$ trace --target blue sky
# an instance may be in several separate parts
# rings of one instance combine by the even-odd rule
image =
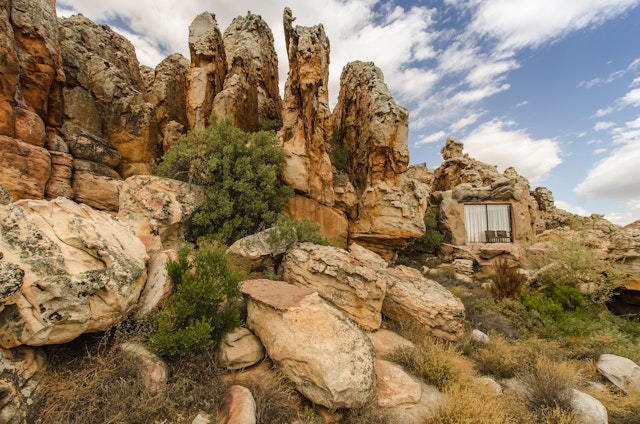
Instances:
[[[640,0],[431,0],[427,1],[327,0],[318,3],[301,0],[218,0],[205,2],[196,0],[112,0],[108,1],[58,0],[57,7],[60,16],[81,13],[98,23],[107,23],[134,43],[140,62],[153,67],[167,55],[177,51],[188,57],[188,26],[196,15],[205,11],[214,13],[223,32],[234,17],[251,11],[262,16],[274,32],[282,90],[288,68],[282,31],[282,15],[285,5],[291,8],[298,24],[308,26],[322,23],[331,42],[330,93],[332,105],[337,100],[341,67],[353,60],[374,61],[382,70],[396,101],[411,110],[409,143],[412,163],[426,162],[430,169],[441,164],[440,150],[449,135],[465,143],[465,152],[502,170],[510,165],[530,180],[532,188],[542,185],[552,190],[557,206],[578,214],[601,213],[614,222],[623,225],[640,218],[640,42]]]

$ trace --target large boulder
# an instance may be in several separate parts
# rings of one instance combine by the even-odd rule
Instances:
[[[640,391],[640,367],[634,362],[627,358],[611,354],[604,354],[599,357],[596,365],[599,372],[616,386],[625,391]]]
[[[194,129],[205,126],[211,113],[214,98],[222,90],[227,70],[227,61],[221,33],[214,15],[206,12],[199,15],[194,19],[189,27],[189,45],[191,61],[191,66],[188,72],[187,83],[188,88],[186,104],[189,129]]]
[[[283,20],[285,37],[289,62],[289,71],[284,93],[282,118],[283,126],[279,133],[287,156],[283,176],[286,183],[298,191],[324,205],[333,206],[334,200],[332,177],[332,166],[328,151],[328,141],[331,134],[329,101],[328,97],[329,41],[322,25],[311,27],[293,26],[294,18],[290,9],[285,7]]]
[[[247,310],[247,325],[260,339],[272,360],[279,365],[284,374],[294,383],[298,391],[313,402],[333,409],[362,407],[372,400],[375,394],[374,350],[366,335],[340,311],[323,300],[313,290],[285,283],[266,280],[249,280],[242,283],[242,291],[248,301]]]
[[[66,343],[84,333],[107,330],[116,321],[134,309],[146,278],[147,253],[141,241],[112,216],[75,203],[65,198],[59,198],[53,201],[24,200],[0,207],[0,250],[4,255],[3,260],[19,266],[24,273],[21,289],[4,302],[0,316],[0,346],[8,348],[23,345],[40,345]]]
[[[446,340],[455,341],[460,339],[464,333],[464,324],[465,310],[461,300],[435,281],[423,277],[421,273],[415,269],[403,266],[378,271],[386,279],[387,293],[383,301],[382,313],[393,321],[413,324],[424,328],[436,337]]]
[[[293,219],[300,220],[307,218],[316,223],[320,224],[319,234],[337,246],[343,248],[347,248],[348,238],[349,222],[344,212],[322,204],[317,201],[310,198],[298,195],[295,195],[290,198],[284,211],[285,214]]]
[[[184,238],[184,234],[188,221],[203,199],[204,191],[202,187],[175,180],[160,177],[144,175],[131,176],[123,182],[119,195],[118,202],[119,218],[125,220],[134,228],[134,232],[143,240],[150,251],[176,247]]]
[[[366,330],[374,330],[380,327],[382,318],[381,311],[386,291],[386,282],[380,276],[376,269],[357,259],[345,250],[328,246],[321,246],[309,243],[303,243],[288,251],[282,263],[284,279],[290,283],[306,287],[318,292],[321,297],[343,310],[347,316]]]
[[[270,29],[260,16],[248,13],[246,17],[239,16],[235,18],[225,32],[223,37],[228,67],[222,91],[216,95],[213,105],[213,110],[219,118],[230,118],[234,125],[246,131],[256,131],[260,129],[261,123],[267,120],[280,121],[281,117],[282,104],[278,87],[278,66],[273,37]]]

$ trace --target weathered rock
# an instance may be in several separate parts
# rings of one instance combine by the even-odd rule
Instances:
[[[426,184],[412,178],[410,174],[405,173],[397,177],[394,185],[382,180],[374,186],[366,188],[361,195],[358,208],[359,212],[357,220],[350,223],[349,236],[351,240],[379,254],[387,260],[391,261],[395,260],[398,250],[402,250],[414,239],[421,236],[425,232],[424,215],[426,211],[428,196],[428,188]]]
[[[4,303],[16,293],[19,292],[23,284],[24,272],[19,266],[13,263],[2,260],[0,260],[0,310],[4,308]]]
[[[146,92],[133,46],[128,40],[113,31],[106,25],[98,26],[80,14],[60,20],[60,45],[66,78],[65,103],[65,114],[68,121],[103,139],[121,155],[122,163],[118,169],[123,178],[135,173],[149,173],[151,161],[159,155],[159,142],[155,115],[145,98]],[[79,86],[82,90],[70,92]],[[99,123],[101,128],[97,129]]]
[[[168,379],[168,370],[166,365],[159,357],[147,350],[147,348],[141,344],[130,342],[125,342],[120,347],[121,350],[132,357],[138,364],[142,383],[144,387],[150,394],[155,395],[163,393],[166,387]]]
[[[579,422],[585,424],[608,424],[608,414],[606,409],[600,401],[586,393],[573,389],[572,392],[571,406],[574,413]]]
[[[389,361],[376,359],[376,382],[377,402],[379,407],[393,407],[402,404],[415,404],[419,402],[421,398],[421,386],[417,381],[407,374],[401,366]]]
[[[265,351],[259,339],[249,330],[245,328],[239,328],[224,335],[221,340],[219,346],[219,357],[221,365],[229,370],[235,370],[245,368],[254,365],[265,358]]]
[[[25,108],[14,108],[14,137],[19,140],[37,147],[44,147],[46,134],[45,131],[45,124],[39,115]]]
[[[194,419],[191,424],[211,424],[212,422],[212,418],[210,414],[202,413],[198,413],[198,414]]]
[[[234,125],[246,131],[258,131],[265,120],[280,121],[281,117],[282,103],[278,88],[278,65],[274,45],[273,36],[270,29],[260,16],[248,13],[246,17],[236,17],[224,33],[224,43],[228,67],[222,91],[216,95],[212,108],[218,117],[229,118]]]
[[[596,365],[599,372],[616,386],[625,391],[640,391],[640,367],[630,359],[611,354],[604,354],[599,357]]]
[[[292,26],[293,17],[290,9],[285,8],[283,21],[289,64],[289,71],[284,93],[282,118],[283,126],[279,133],[287,156],[283,176],[286,183],[321,204],[332,206],[334,202],[332,175],[332,167],[328,152],[327,142],[330,136],[330,113],[328,97],[329,41],[322,25],[311,27]]]
[[[368,187],[372,187],[383,181],[393,185],[397,175],[407,171],[409,162],[408,137],[408,110],[395,103],[386,85],[381,71],[372,62],[357,62],[348,63],[342,71],[339,99],[332,116],[334,127],[338,133],[338,141],[350,153],[347,164],[347,171],[358,195],[362,194]]]
[[[187,116],[190,130],[205,126],[212,111],[213,99],[222,90],[227,69],[227,63],[223,40],[214,15],[209,13],[202,13],[195,18],[189,27],[189,44],[191,60],[191,67],[188,73]]]
[[[271,358],[280,366],[283,372],[303,395],[313,402],[331,408],[356,408],[367,404],[375,395],[374,351],[370,342],[364,333],[341,312],[321,299],[318,294],[307,288],[266,280],[249,280],[242,283],[242,291],[248,299],[247,327],[259,337]]]
[[[25,199],[40,199],[44,198],[45,188],[51,173],[51,160],[49,152],[45,149],[5,136],[0,136],[0,168],[2,171],[0,174],[0,183],[11,195],[14,200]]]
[[[9,77],[9,81],[14,82],[19,75],[19,86],[14,85],[12,89],[18,88],[19,92],[18,98],[32,111],[39,115],[47,124],[60,126],[62,114],[60,89],[64,78],[62,70],[62,62],[58,45],[58,32],[55,3],[48,0],[14,0],[3,8],[10,13],[10,23],[13,27],[13,39],[9,39],[7,46],[13,46],[17,54],[20,70],[13,76]],[[14,55],[10,52],[8,72],[15,71]],[[8,74],[3,70],[3,79]],[[15,97],[4,97],[8,100]]]
[[[53,199],[61,196],[69,198],[73,198],[73,191],[71,183],[73,164],[73,157],[69,154],[50,150],[49,152],[51,160],[51,174],[45,188],[45,197],[48,199]]]
[[[134,308],[145,281],[147,255],[143,245],[128,229],[109,215],[75,203],[65,198],[59,198],[53,201],[23,200],[0,208],[0,249],[4,254],[4,260],[20,267],[25,273],[21,292],[11,297],[0,314],[0,345],[7,348],[22,345],[39,345],[65,343],[86,332],[103,331]]]
[[[252,394],[246,387],[235,385],[228,389],[222,401],[217,415],[216,424],[256,424],[256,405]]]
[[[226,254],[228,259],[243,269],[250,271],[259,271],[269,269],[274,270],[276,264],[291,246],[291,241],[281,237],[280,232],[278,228],[271,228],[266,230],[253,234],[236,241],[227,249]]]
[[[121,164],[122,158],[120,154],[110,143],[72,123],[65,123],[62,129],[64,139],[69,148],[70,152],[75,159],[81,159],[102,164],[110,168],[114,169]]]
[[[464,317],[465,313],[464,306],[461,301],[446,289],[434,281],[424,278],[420,272],[414,269],[403,266],[377,271],[386,278],[387,288],[387,293],[383,302],[382,313],[393,321],[412,323],[425,328],[436,337],[446,340],[458,340],[462,337],[464,330]]]
[[[430,421],[438,415],[446,406],[448,401],[445,395],[432,386],[420,383],[421,391],[420,399],[418,403],[404,403],[391,407],[385,408],[386,413],[391,416],[392,422],[396,422],[406,424],[422,424]]]
[[[489,343],[489,336],[483,332],[477,329],[474,329],[471,334],[471,341],[474,343],[481,345],[485,345]]]
[[[155,70],[152,74],[153,77],[147,89],[148,100],[153,107],[158,125],[159,131],[166,138],[167,125],[171,122],[178,123],[184,127],[188,124],[186,113],[187,83],[187,75],[189,70],[190,64],[188,60],[178,53],[174,53],[166,58],[156,66]],[[163,140],[164,152],[169,146],[167,140]]]
[[[376,331],[367,333],[368,336],[374,347],[377,357],[382,358],[389,357],[401,351],[415,349],[415,345],[410,341],[392,331],[380,328]]]
[[[96,209],[117,212],[119,207],[119,196],[123,183],[121,180],[101,175],[96,175],[92,173],[75,170],[72,182],[73,196],[73,200],[79,203],[83,203]]]
[[[151,253],[147,268],[148,277],[140,296],[135,314],[135,319],[142,319],[154,310],[164,305],[167,301],[171,294],[173,287],[171,280],[168,275],[167,264],[170,261],[177,261],[177,252],[174,250],[167,250],[157,253]]]
[[[318,201],[298,195],[294,195],[289,200],[284,212],[288,216],[294,219],[301,220],[306,217],[312,221],[320,224],[319,234],[337,246],[342,248],[346,248],[348,239],[348,232],[349,224],[347,218],[344,213],[334,208],[320,204]]]
[[[0,80],[0,135],[5,135],[13,138],[13,108],[10,103],[15,97],[20,80],[20,61],[16,50],[14,30],[10,20],[11,12],[11,8],[5,3],[0,10],[0,66],[4,72]]]
[[[13,199],[10,193],[0,184],[0,205],[6,205],[13,202]]]
[[[119,218],[128,220],[135,228],[135,223],[147,223],[137,228],[147,231],[135,234],[144,239],[158,237],[161,244],[164,248],[173,248],[182,241],[187,223],[199,204],[204,193],[202,188],[184,182],[153,176],[140,176],[129,177],[123,183],[119,198]],[[148,246],[153,245],[152,241],[144,242]]]
[[[290,283],[310,288],[319,293],[321,297],[343,310],[348,317],[367,330],[374,330],[380,327],[382,318],[381,311],[386,290],[386,282],[379,277],[377,270],[358,260],[344,250],[328,246],[320,246],[309,243],[303,243],[288,251],[282,263],[284,279]]]

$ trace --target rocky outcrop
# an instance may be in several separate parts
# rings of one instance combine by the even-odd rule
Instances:
[[[332,117],[338,143],[349,152],[347,164],[347,172],[358,194],[362,194],[367,188],[374,186],[381,182],[395,184],[396,176],[407,171],[409,161],[408,138],[408,111],[394,101],[386,85],[381,71],[372,62],[351,62],[345,66],[342,72],[339,98]]]
[[[213,101],[215,97],[223,88],[227,67],[226,55],[221,34],[214,15],[210,13],[202,13],[195,18],[189,27],[189,45],[191,60],[191,66],[188,72],[188,90],[186,102],[188,123],[191,130],[205,126],[212,111]]]
[[[213,110],[219,118],[230,118],[234,125],[246,131],[256,131],[268,121],[281,121],[282,102],[278,86],[278,63],[274,45],[274,40],[270,29],[260,16],[248,13],[246,17],[236,17],[224,33],[223,39],[228,67],[223,89],[214,99]]]
[[[159,142],[155,114],[145,99],[146,89],[142,79],[134,48],[128,40],[112,31],[108,26],[98,26],[80,14],[60,21],[60,43],[66,79],[64,91],[64,105],[65,122],[73,123],[87,133],[102,139],[120,154],[122,162],[117,168],[120,175],[126,177],[131,175],[150,172],[151,161],[159,155]]]
[[[286,215],[294,219],[301,220],[307,218],[312,221],[320,224],[319,234],[335,245],[342,248],[346,248],[349,241],[348,236],[349,222],[346,216],[343,212],[332,207],[326,206],[321,204],[317,201],[310,198],[298,195],[294,195],[289,200],[284,210]]]
[[[328,246],[320,246],[309,243],[303,243],[288,252],[282,263],[284,279],[290,283],[306,287],[318,292],[321,297],[340,308],[347,316],[366,330],[374,330],[380,327],[382,318],[381,313],[382,306],[386,291],[386,282],[380,277],[376,269],[350,255],[348,251]]]
[[[322,25],[311,27],[292,26],[294,19],[290,9],[286,8],[284,14],[284,28],[289,64],[289,71],[284,93],[282,118],[283,126],[279,133],[287,155],[284,176],[285,183],[323,205],[332,206],[334,202],[331,161],[328,152],[328,142],[330,135],[330,112],[328,98],[329,42]]]
[[[394,321],[414,324],[425,329],[436,337],[446,340],[457,341],[463,336],[465,311],[464,306],[461,301],[450,292],[435,281],[424,278],[420,272],[414,269],[402,266],[378,271],[387,279],[387,290],[382,309],[382,313]]]
[[[0,175],[0,182],[10,194],[14,200],[25,199],[44,199],[46,185],[51,173],[51,156],[46,149],[9,137],[0,135],[0,167],[2,171]]]
[[[163,151],[167,150],[177,138],[174,129],[178,129],[177,133],[182,133],[188,126],[186,102],[187,96],[187,77],[191,63],[180,54],[176,53],[164,59],[149,76],[149,83],[145,85],[147,89],[147,99],[154,109],[159,132],[163,140]]]
[[[104,331],[134,308],[145,282],[147,254],[143,245],[130,231],[111,216],[62,198],[53,201],[23,200],[0,208],[0,250],[4,255],[4,261],[17,265],[24,273],[22,288],[3,303],[0,315],[0,346],[8,348],[24,344],[33,345],[54,344],[67,342],[86,332]]]
[[[362,407],[371,401],[375,395],[374,350],[369,340],[358,327],[341,312],[321,299],[316,292],[304,287],[266,280],[249,280],[242,283],[242,291],[248,301],[247,312],[247,325],[260,339],[270,357],[303,395],[313,402],[333,409]]]

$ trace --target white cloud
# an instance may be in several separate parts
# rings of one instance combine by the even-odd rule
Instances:
[[[582,216],[589,216],[590,214],[587,209],[581,206],[571,204],[567,202],[560,200],[555,200],[554,203],[557,208],[561,209],[574,214]]]
[[[540,184],[550,172],[554,168],[562,162],[560,158],[560,148],[557,142],[551,139],[534,139],[524,130],[505,128],[514,126],[514,123],[497,120],[493,120],[480,126],[471,134],[463,140],[466,152],[472,157],[492,165],[497,165],[500,170],[513,166],[522,175],[529,179],[532,185]]]
[[[487,0],[475,2],[478,4],[471,28],[475,34],[488,35],[498,40],[500,48],[504,50],[519,49],[527,47],[538,47],[546,43],[555,41],[573,31],[594,26],[622,13],[637,3],[637,0],[566,0],[562,1],[552,0]]]
[[[615,126],[615,123],[611,122],[600,121],[595,123],[594,130],[596,131],[605,130],[611,128]]]
[[[593,152],[594,155],[600,155],[605,153],[609,150],[605,148],[597,148],[599,149],[595,149]]]
[[[624,69],[618,70],[609,74],[606,78],[602,78],[598,77],[588,81],[583,81],[578,84],[579,87],[591,88],[596,85],[610,83],[619,78],[625,75],[630,72],[634,71],[640,67],[640,58],[636,59]],[[632,87],[636,82],[636,80],[640,80],[639,78],[636,78],[632,84]]]
[[[640,137],[636,143],[627,143],[611,152],[611,154],[601,161],[593,168],[589,172],[586,178],[573,190],[578,194],[588,199],[595,200],[622,200],[627,201],[640,199],[640,172],[638,172],[638,165],[640,162]]]
[[[416,144],[416,145],[420,145],[434,143],[441,143],[444,145],[446,134],[444,131],[440,131],[429,135],[425,135],[421,136],[419,140]]]
[[[598,109],[593,116],[597,118],[601,118],[605,116],[607,116],[613,113],[616,110],[612,107],[608,107],[606,108]]]
[[[640,209],[634,212],[615,212],[605,213],[604,216],[605,218],[614,224],[624,226],[633,222],[638,219],[638,214],[640,211]]]
[[[621,100],[621,101],[624,105],[630,105],[635,107],[639,107],[640,105],[640,88],[636,88],[627,93]]]
[[[523,101],[521,102],[517,104],[516,103],[516,108],[518,108],[528,105],[528,101]]]
[[[461,118],[457,121],[450,125],[450,131],[455,132],[465,128],[475,123],[484,113],[472,113],[467,116]]]
[[[156,44],[154,44],[152,40],[145,38],[121,28],[116,27],[112,27],[113,30],[123,36],[135,46],[136,55],[140,64],[150,64],[148,63],[156,64],[162,61],[166,56]]]

